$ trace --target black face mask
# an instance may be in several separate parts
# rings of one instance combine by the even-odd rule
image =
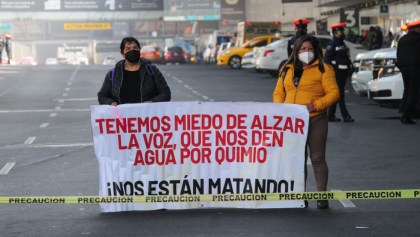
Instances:
[[[140,57],[140,51],[138,50],[132,50],[128,51],[125,55],[125,58],[128,62],[133,63],[137,63],[139,61]]]

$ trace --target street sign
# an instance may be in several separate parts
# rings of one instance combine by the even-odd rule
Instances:
[[[379,6],[379,17],[384,18],[389,18],[389,9],[388,5],[384,4],[383,4]]]

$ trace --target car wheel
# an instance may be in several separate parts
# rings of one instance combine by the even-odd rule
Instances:
[[[228,65],[229,63],[229,66],[233,69],[237,69],[241,68],[241,57],[237,56],[232,56],[229,60]]]

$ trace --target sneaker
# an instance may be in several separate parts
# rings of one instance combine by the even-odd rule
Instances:
[[[404,116],[402,117],[400,118],[402,119],[400,119],[403,124],[416,124],[416,121],[410,118],[408,118]]]
[[[335,117],[337,116],[332,116],[328,118],[328,121],[331,122],[340,122],[341,120],[342,119]]]
[[[354,122],[354,119],[349,115],[345,116],[345,118],[343,120],[343,122]]]

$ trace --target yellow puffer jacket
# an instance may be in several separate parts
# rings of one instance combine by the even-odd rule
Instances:
[[[329,64],[324,64],[325,71],[323,74],[318,67],[319,61],[317,60],[306,68],[304,70],[297,88],[293,83],[294,73],[294,67],[291,63],[285,66],[289,68],[283,82],[283,75],[279,76],[277,84],[273,94],[273,102],[278,103],[288,103],[304,105],[309,104],[313,99],[317,111],[310,113],[310,117],[314,117],[324,111],[339,99],[339,90],[337,85],[333,68]]]

